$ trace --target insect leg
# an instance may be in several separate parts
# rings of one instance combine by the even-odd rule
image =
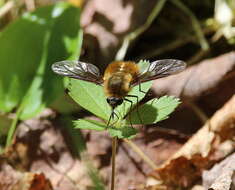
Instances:
[[[127,97],[133,97],[137,99],[137,103],[136,106],[137,110],[137,114],[142,125],[143,125],[143,121],[140,115],[139,111],[139,107],[138,102],[139,104],[139,100],[138,96],[132,95],[127,95]],[[131,107],[130,112],[132,108],[133,107]]]
[[[107,128],[108,128],[111,120],[113,117],[113,111],[110,115],[107,125],[106,129]]]
[[[113,109],[112,111],[108,121],[107,128],[110,126],[111,119],[114,119],[114,116],[118,117],[116,118],[119,119],[119,117],[114,111]],[[115,121],[114,123],[116,123]]]
[[[130,103],[131,103],[130,110],[132,110],[133,104],[134,103],[130,100],[125,98],[123,99],[125,100]],[[133,125],[131,119],[131,115],[129,111],[129,115],[128,113],[129,117],[129,121],[130,120],[131,127],[133,127]],[[128,94],[128,96],[129,96],[129,95]]]
[[[141,88],[141,83],[138,84],[139,88],[139,91],[145,94],[148,92],[143,91]]]

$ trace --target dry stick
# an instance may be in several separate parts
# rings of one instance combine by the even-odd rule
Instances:
[[[194,35],[192,36],[185,36],[187,37],[177,39],[173,41],[168,44],[162,46],[161,48],[155,49],[152,51],[150,51],[136,58],[136,60],[145,59],[147,59],[158,56],[162,54],[167,52],[172,51],[175,49],[179,48],[191,42],[195,42],[197,41],[197,37]],[[204,35],[206,35],[210,34],[214,32],[214,29],[210,27],[206,27],[208,28],[204,28],[203,31]]]
[[[191,65],[198,62],[199,61],[204,57],[209,54],[209,50],[205,50],[201,49],[197,52],[186,61],[188,65]]]
[[[152,51],[146,52],[148,53],[143,54],[136,58],[136,60],[144,59],[148,59],[154,57],[154,56],[158,56],[168,51],[170,51],[180,47],[192,41],[196,40],[196,37],[194,36],[191,36],[187,37],[183,39],[178,39],[166,45],[161,47],[162,48],[155,49]]]
[[[199,107],[193,102],[189,100],[187,101],[186,102],[186,103],[195,113],[201,121],[202,123],[203,124],[207,122],[209,118],[207,116],[200,107]]]
[[[172,0],[171,2],[180,9],[187,15],[188,15],[192,23],[192,28],[193,28],[198,39],[200,43],[201,47],[201,49],[206,50],[210,49],[209,48],[209,44],[206,39],[203,33],[199,22],[194,14],[188,7],[184,5],[185,4],[180,1],[182,0]]]
[[[116,55],[115,60],[122,60],[124,59],[128,48],[131,42],[137,38],[139,36],[145,31],[146,31],[158,15],[160,13],[166,2],[166,0],[159,0],[156,4],[155,6],[149,15],[145,23],[134,31],[130,33],[124,37],[123,42],[121,46]]]
[[[112,140],[112,169],[111,184],[111,190],[114,190],[115,182],[115,160],[116,156],[117,142],[117,137],[113,137]]]
[[[25,4],[28,11],[32,11],[35,10],[35,4],[34,0],[25,0]]]
[[[7,3],[3,5],[0,9],[0,19],[2,17],[11,10],[14,6],[14,1],[8,1]]]
[[[211,165],[223,159],[231,153],[234,152],[235,116],[235,96],[234,94],[226,104],[223,107],[216,111],[212,117],[202,126],[200,130],[195,134],[170,158],[158,168],[154,174],[154,176],[161,176],[157,179],[159,184],[165,184],[165,189],[171,189],[176,186],[180,188],[189,189],[199,178],[200,180],[202,170],[212,166]],[[182,168],[182,158],[184,163]],[[226,142],[226,147],[224,146]]]
[[[156,164],[147,156],[146,155],[140,148],[131,141],[127,139],[123,139],[125,143],[126,142],[141,158],[154,170],[157,168]]]

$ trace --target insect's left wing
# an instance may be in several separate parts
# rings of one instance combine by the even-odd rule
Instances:
[[[134,86],[140,83],[148,81],[153,80],[164,77],[181,72],[182,71],[186,68],[186,64],[184,61],[172,59],[164,59],[162,60],[158,60],[151,63],[149,65],[145,70],[141,72],[136,81],[135,82],[134,80],[132,85]]]
[[[103,82],[103,80],[99,70],[95,65],[78,61],[59,61],[61,62],[57,62],[52,65],[52,70],[56,73],[60,75],[66,76],[68,77],[82,80],[95,83],[101,85]]]

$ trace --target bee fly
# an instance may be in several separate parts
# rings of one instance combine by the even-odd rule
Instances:
[[[115,61],[108,65],[105,71],[103,77],[100,73],[99,69],[95,65],[78,61],[63,61],[57,62],[52,65],[52,70],[57,74],[77,79],[94,83],[103,86],[106,97],[107,103],[111,106],[112,110],[108,123],[108,127],[111,119],[115,115],[118,117],[114,111],[115,108],[123,103],[124,100],[130,102],[132,108],[132,101],[125,97],[133,97],[137,98],[137,104],[138,102],[138,97],[133,95],[128,95],[133,86],[139,85],[139,90],[142,92],[140,84],[144,82],[168,76],[180,72],[185,69],[186,63],[180,60],[168,59],[164,59],[162,60],[158,60],[151,63],[149,65],[145,70],[141,71],[137,64],[135,62],[127,61]]]

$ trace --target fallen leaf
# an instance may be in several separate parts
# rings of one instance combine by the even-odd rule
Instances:
[[[6,162],[2,162],[0,165],[0,189],[3,190],[53,190],[50,182],[42,173],[22,172],[18,171],[13,168]]]
[[[174,95],[186,99],[194,99],[206,93],[217,86],[221,82],[227,77],[231,77],[235,78],[235,51],[227,53],[218,57],[205,60],[195,65],[189,67],[184,71],[176,75],[173,75],[166,78],[162,78],[155,81],[152,89],[157,96],[161,96],[166,94],[170,95]],[[231,89],[234,94],[235,83],[232,83]]]
[[[85,56],[82,55],[82,59],[90,59],[85,61],[97,64],[104,69],[106,65],[110,62],[114,60],[115,55],[121,44],[125,35],[133,31],[145,23],[146,19],[153,8],[156,2],[154,1],[143,2],[141,1],[128,1],[118,0],[114,1],[98,0],[91,0],[86,2],[81,17],[81,24],[84,29],[84,42],[83,47]]]
[[[217,190],[229,190],[231,186],[233,178],[234,178],[233,175],[235,172],[235,153],[232,154],[225,159],[217,164],[214,165],[210,170],[204,171],[202,177],[203,181],[203,185],[206,189]],[[235,184],[232,185],[235,186]]]
[[[153,172],[151,176],[156,178],[157,181],[159,181],[167,187],[190,187],[201,175],[203,170],[209,167],[215,162],[223,158],[233,151],[235,147],[234,145],[235,125],[235,96],[233,96],[224,106],[213,115],[211,119],[207,121],[205,125],[193,136],[189,140],[185,145],[160,167]],[[226,148],[224,148],[224,144],[226,144]]]
[[[77,189],[75,181],[79,182],[79,190],[84,190],[93,185],[87,172],[87,168],[86,164],[73,154],[69,146],[71,142],[71,137],[67,139],[66,138],[67,131],[62,127],[62,123],[57,122],[57,127],[49,120],[44,117],[51,117],[55,114],[51,111],[45,110],[39,117],[24,121],[17,127],[16,138],[14,143],[5,154],[5,156],[9,163],[18,171],[20,176],[22,171],[26,171],[33,174],[36,172],[41,175],[34,175],[27,190],[38,190],[47,183],[42,180],[42,175],[45,175],[45,179],[49,179],[52,185],[53,189],[60,190],[75,190]],[[15,183],[10,182],[10,185]],[[0,175],[2,171],[0,168]],[[47,190],[46,188],[42,190]],[[15,190],[21,189],[19,188]]]

